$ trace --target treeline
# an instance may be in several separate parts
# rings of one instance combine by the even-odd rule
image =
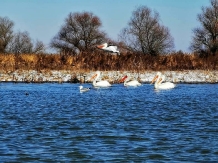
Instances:
[[[9,18],[0,16],[0,69],[10,71],[21,69],[28,70],[32,69],[37,70],[49,69],[52,70],[70,70],[81,71],[100,70],[104,71],[119,70],[139,71],[150,70],[193,70],[198,69],[217,70],[218,58],[218,6],[218,0],[210,0],[210,6],[206,7],[202,7],[202,13],[198,14],[197,18],[201,26],[193,29],[193,34],[192,41],[190,45],[191,54],[186,54],[181,51],[175,52],[173,39],[168,28],[162,24],[159,13],[145,6],[141,6],[132,12],[132,15],[126,27],[122,29],[117,41],[109,38],[105,32],[101,30],[102,24],[99,17],[90,12],[81,12],[70,13],[65,20],[59,31],[51,40],[50,47],[56,49],[57,54],[46,54],[45,45],[40,41],[34,42],[26,31],[14,33],[13,29],[14,23]],[[115,55],[104,52],[97,49],[96,45],[100,44],[105,42],[116,45],[120,51],[121,55]]]
[[[5,71],[26,70],[38,70],[36,71],[45,70],[63,70],[82,71],[86,71],[86,72],[98,70],[103,71],[125,71],[123,70],[132,71],[141,71],[152,70],[156,71],[161,70],[170,70],[174,71],[187,70],[218,70],[218,55],[213,56],[201,57],[196,54],[185,54],[181,52],[174,53],[166,55],[159,56],[155,56],[145,55],[139,53],[135,54],[133,53],[129,53],[118,55],[105,54],[104,52],[84,52],[79,55],[69,56],[71,55],[47,54],[22,54],[18,55],[10,54],[0,54],[0,69]]]
[[[127,25],[123,28],[118,36],[118,40],[113,40],[108,37],[107,33],[102,30],[102,23],[99,17],[91,12],[79,12],[69,13],[57,34],[51,39],[49,47],[56,49],[57,53],[68,55],[76,55],[93,49],[97,45],[105,42],[117,45],[119,49],[122,44],[121,54],[125,49],[128,53],[141,54],[155,56],[163,55],[167,53],[172,53],[174,50],[174,40],[170,33],[170,29],[163,24],[159,14],[156,10],[152,10],[146,6],[140,6],[134,10]],[[210,0],[210,6],[206,7],[202,6],[202,12],[196,16],[200,26],[193,29],[193,37],[189,48],[193,53],[197,53],[200,55],[215,55],[218,51],[218,0]],[[14,24],[9,18],[0,16],[0,53],[13,54],[28,54],[33,53],[37,54],[44,53],[47,46],[44,45],[42,41],[38,41],[34,42],[30,37],[27,31],[15,33],[13,30]]]

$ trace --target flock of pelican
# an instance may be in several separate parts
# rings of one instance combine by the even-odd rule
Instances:
[[[160,73],[162,72],[157,72],[157,73],[153,79],[151,83],[152,84],[154,84],[154,88],[157,89],[171,89],[175,87],[175,84],[170,82],[164,82],[165,80],[165,76]],[[100,71],[97,71],[91,78],[90,80],[93,80],[93,86],[98,88],[105,87],[109,87],[112,85],[106,80],[99,80],[100,78]],[[117,48],[117,46],[111,45],[106,44],[108,43],[104,43],[100,45],[97,45],[97,48],[107,52],[115,53],[119,55],[120,53]],[[128,76],[126,75],[119,81],[124,83],[124,86],[132,86],[134,87],[141,86],[141,83],[136,80],[130,80]],[[90,90],[90,88],[83,88],[83,86],[79,86],[80,92],[86,92]]]
[[[157,89],[162,89],[160,90],[169,89],[175,88],[175,84],[170,82],[164,82],[165,80],[165,74],[164,76],[161,72],[157,72],[157,73],[153,79],[152,78],[151,84],[154,84],[154,88]],[[106,80],[99,80],[101,75],[100,71],[97,71],[91,78],[90,80],[93,80],[92,85],[96,88],[110,87],[112,85]],[[126,74],[120,81],[120,82],[124,82],[124,86],[128,87],[129,86],[135,87],[140,86],[141,86],[141,83],[136,80],[129,80],[128,76]],[[79,86],[80,90],[80,92],[86,92],[90,90],[90,88],[83,88],[83,86]]]

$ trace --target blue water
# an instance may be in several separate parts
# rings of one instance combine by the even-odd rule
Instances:
[[[56,84],[48,83],[46,84],[0,83],[0,158],[1,162],[173,162],[218,161],[218,84],[178,84],[173,90],[158,91],[154,90],[153,85],[148,84],[144,84],[140,87],[134,88],[127,88],[120,84],[114,84],[111,88],[105,89],[92,89],[88,92],[80,93],[78,86],[81,84]],[[83,84],[84,87],[92,87],[91,84]]]

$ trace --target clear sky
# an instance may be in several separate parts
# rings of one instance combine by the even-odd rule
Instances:
[[[134,10],[141,5],[145,5],[151,9],[156,11],[160,14],[161,22],[163,25],[169,28],[175,44],[175,50],[181,50],[185,52],[189,52],[189,48],[192,36],[193,36],[192,30],[197,27],[199,27],[199,23],[197,20],[197,14],[201,13],[201,7],[210,5],[210,0],[0,0],[0,17],[7,17],[15,23],[14,30],[15,32],[20,31],[22,32],[27,31],[30,35],[30,36],[34,41],[38,40],[43,41],[44,44],[48,45],[53,37],[57,34],[64,22],[65,18],[67,18],[69,13],[88,11],[99,17],[103,24],[102,30],[106,32],[109,37],[117,41],[118,35],[123,28],[126,27]]]

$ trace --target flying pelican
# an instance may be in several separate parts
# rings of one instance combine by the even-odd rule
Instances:
[[[118,53],[116,54],[120,55],[120,53],[117,48],[117,46],[108,45],[107,43],[103,43],[105,44],[97,45],[97,49],[98,48],[102,50],[114,53]]]
[[[90,88],[83,88],[83,86],[79,86],[80,92],[83,93],[81,92],[86,92],[90,90]]]
[[[100,75],[100,71],[97,71],[91,78],[90,80],[94,79],[93,82],[93,86],[96,87],[110,87],[111,85],[108,81],[104,80],[105,81],[98,81],[97,83],[98,78],[99,80]]]
[[[157,72],[157,73],[153,79],[151,83],[154,83],[155,81],[155,86],[154,84],[155,89],[170,89],[175,87],[175,84],[170,82],[166,82],[162,83],[164,80],[165,82],[165,76],[163,75],[159,72]]]
[[[136,80],[129,81],[128,78],[128,77],[126,74],[120,81],[120,82],[124,82],[124,86],[141,86],[141,83],[140,83]]]

